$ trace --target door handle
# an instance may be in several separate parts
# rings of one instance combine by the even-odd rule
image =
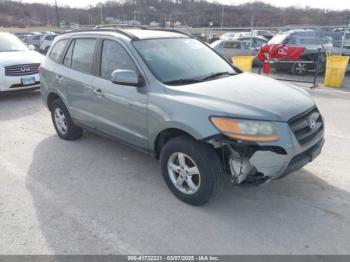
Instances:
[[[101,88],[95,88],[97,89],[93,89],[93,92],[97,95],[103,95],[103,92]]]
[[[56,78],[60,84],[61,82],[62,84],[63,80],[62,75],[56,75]]]

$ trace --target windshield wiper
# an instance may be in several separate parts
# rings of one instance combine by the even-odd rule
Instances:
[[[188,84],[197,83],[205,81],[219,77],[224,75],[228,75],[230,76],[235,75],[235,73],[226,71],[227,72],[222,72],[214,73],[210,75],[200,79],[188,78],[190,79],[182,79],[172,80],[164,82],[164,84],[173,85],[183,85]]]
[[[227,72],[227,71],[225,72],[220,72],[214,73],[201,79],[201,81],[205,81],[217,78],[224,75],[228,75],[231,76],[236,74],[232,72]]]
[[[201,82],[201,80],[195,79],[178,79],[176,80],[172,80],[164,82],[164,84],[171,85],[183,85],[188,84],[197,83]]]

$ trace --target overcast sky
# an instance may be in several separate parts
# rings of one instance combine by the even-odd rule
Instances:
[[[300,7],[304,7],[307,5],[311,7],[326,9],[334,9],[339,10],[346,9],[350,9],[350,5],[348,0],[307,0],[309,1],[301,0],[284,1],[278,0],[263,0],[263,2],[272,4],[273,5],[281,7],[291,6],[291,5]],[[73,7],[85,7],[89,5],[94,5],[104,0],[57,0],[58,5],[67,5]],[[242,0],[217,0],[215,1],[227,4],[239,4],[248,2],[252,2],[254,1]],[[29,2],[50,3],[54,3],[54,0],[21,0],[21,2]]]

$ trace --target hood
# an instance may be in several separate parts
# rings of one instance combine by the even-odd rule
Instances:
[[[243,73],[233,76],[205,82],[188,85],[172,87],[167,88],[169,92],[179,96],[178,99],[182,101],[199,105],[228,116],[252,119],[268,120],[273,121],[287,121],[293,117],[306,111],[315,105],[314,101],[308,93],[302,89],[289,84],[284,83],[271,78],[251,73]]]
[[[29,51],[22,51],[4,52],[0,52],[0,66],[7,66],[23,64],[40,63],[44,62],[45,56],[42,55],[35,51],[31,51],[27,50]]]

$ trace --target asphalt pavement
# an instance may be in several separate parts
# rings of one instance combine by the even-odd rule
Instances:
[[[167,188],[161,177],[158,161],[135,150],[90,133],[85,133],[82,139],[72,142],[60,140],[55,133],[48,110],[42,105],[39,92],[0,96],[0,254],[209,254],[350,254],[350,238],[350,93],[332,90],[316,89],[311,92],[325,118],[326,124],[326,144],[320,157],[303,169],[280,180],[256,187],[232,187],[228,180],[222,195],[204,207],[192,207],[177,200]]]

